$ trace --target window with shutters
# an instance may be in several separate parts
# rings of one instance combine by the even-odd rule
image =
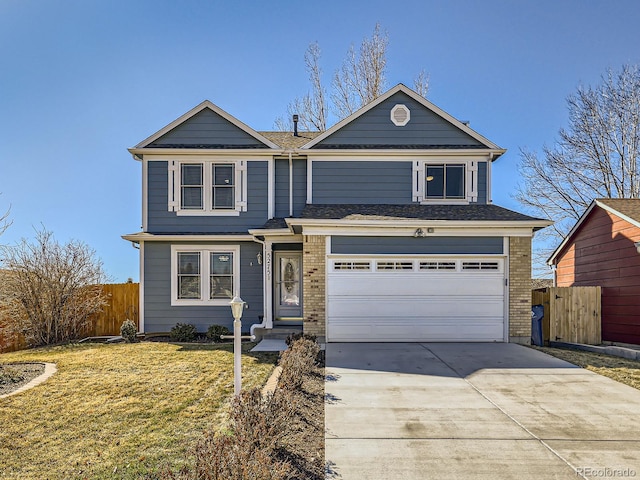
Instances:
[[[211,160],[209,161],[169,161],[169,173],[168,209],[175,212],[179,215],[238,215],[243,211],[247,211],[246,161],[239,161]]]
[[[449,161],[413,161],[413,200],[424,204],[431,203],[449,204],[478,202],[478,162],[471,160],[456,159]]]

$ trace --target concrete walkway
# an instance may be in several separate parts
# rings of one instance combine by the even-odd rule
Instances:
[[[327,478],[346,479],[518,479],[627,478],[640,477],[640,391],[525,347],[513,344],[326,344],[326,442]]]

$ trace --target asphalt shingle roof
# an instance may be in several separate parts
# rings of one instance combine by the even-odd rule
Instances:
[[[287,229],[288,227],[286,223],[284,218],[272,218],[274,219],[270,219],[260,228],[269,229]]]
[[[405,205],[322,205],[313,204],[305,207],[300,217],[306,219],[351,220],[396,220],[403,219],[469,221],[521,221],[544,220],[525,215],[493,204],[443,205],[421,205],[415,204]]]
[[[301,147],[312,140],[323,132],[299,132],[298,136],[294,136],[292,132],[261,131],[260,134],[269,140],[285,149],[293,149]]]
[[[597,199],[597,201],[606,205],[624,215],[640,223],[640,199],[605,198],[600,198],[602,199]]]

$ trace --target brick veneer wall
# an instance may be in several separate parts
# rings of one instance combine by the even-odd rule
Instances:
[[[326,266],[325,258],[326,252],[326,244],[324,236],[312,235],[305,235],[303,243],[303,268],[304,272],[303,281],[304,316],[303,327],[304,333],[315,335],[319,337],[324,337],[326,330],[326,306],[325,302]]]
[[[526,344],[530,344],[531,334],[531,237],[509,237],[509,336],[511,342]]]

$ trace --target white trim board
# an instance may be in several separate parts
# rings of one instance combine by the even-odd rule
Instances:
[[[494,150],[499,154],[504,153],[505,150],[501,148],[463,123],[453,117],[411,89],[400,83],[383,94],[351,115],[327,130],[323,133],[301,147],[300,150],[307,150],[321,142],[343,127],[356,119],[397,93],[401,92],[407,95],[420,104],[484,145],[490,150]]]
[[[173,129],[207,108],[211,110],[229,122],[242,130],[260,142],[272,149],[276,149],[281,150],[281,148],[253,129],[208,100],[206,100],[201,103],[142,141],[135,146],[132,150],[141,149],[164,135]]]

